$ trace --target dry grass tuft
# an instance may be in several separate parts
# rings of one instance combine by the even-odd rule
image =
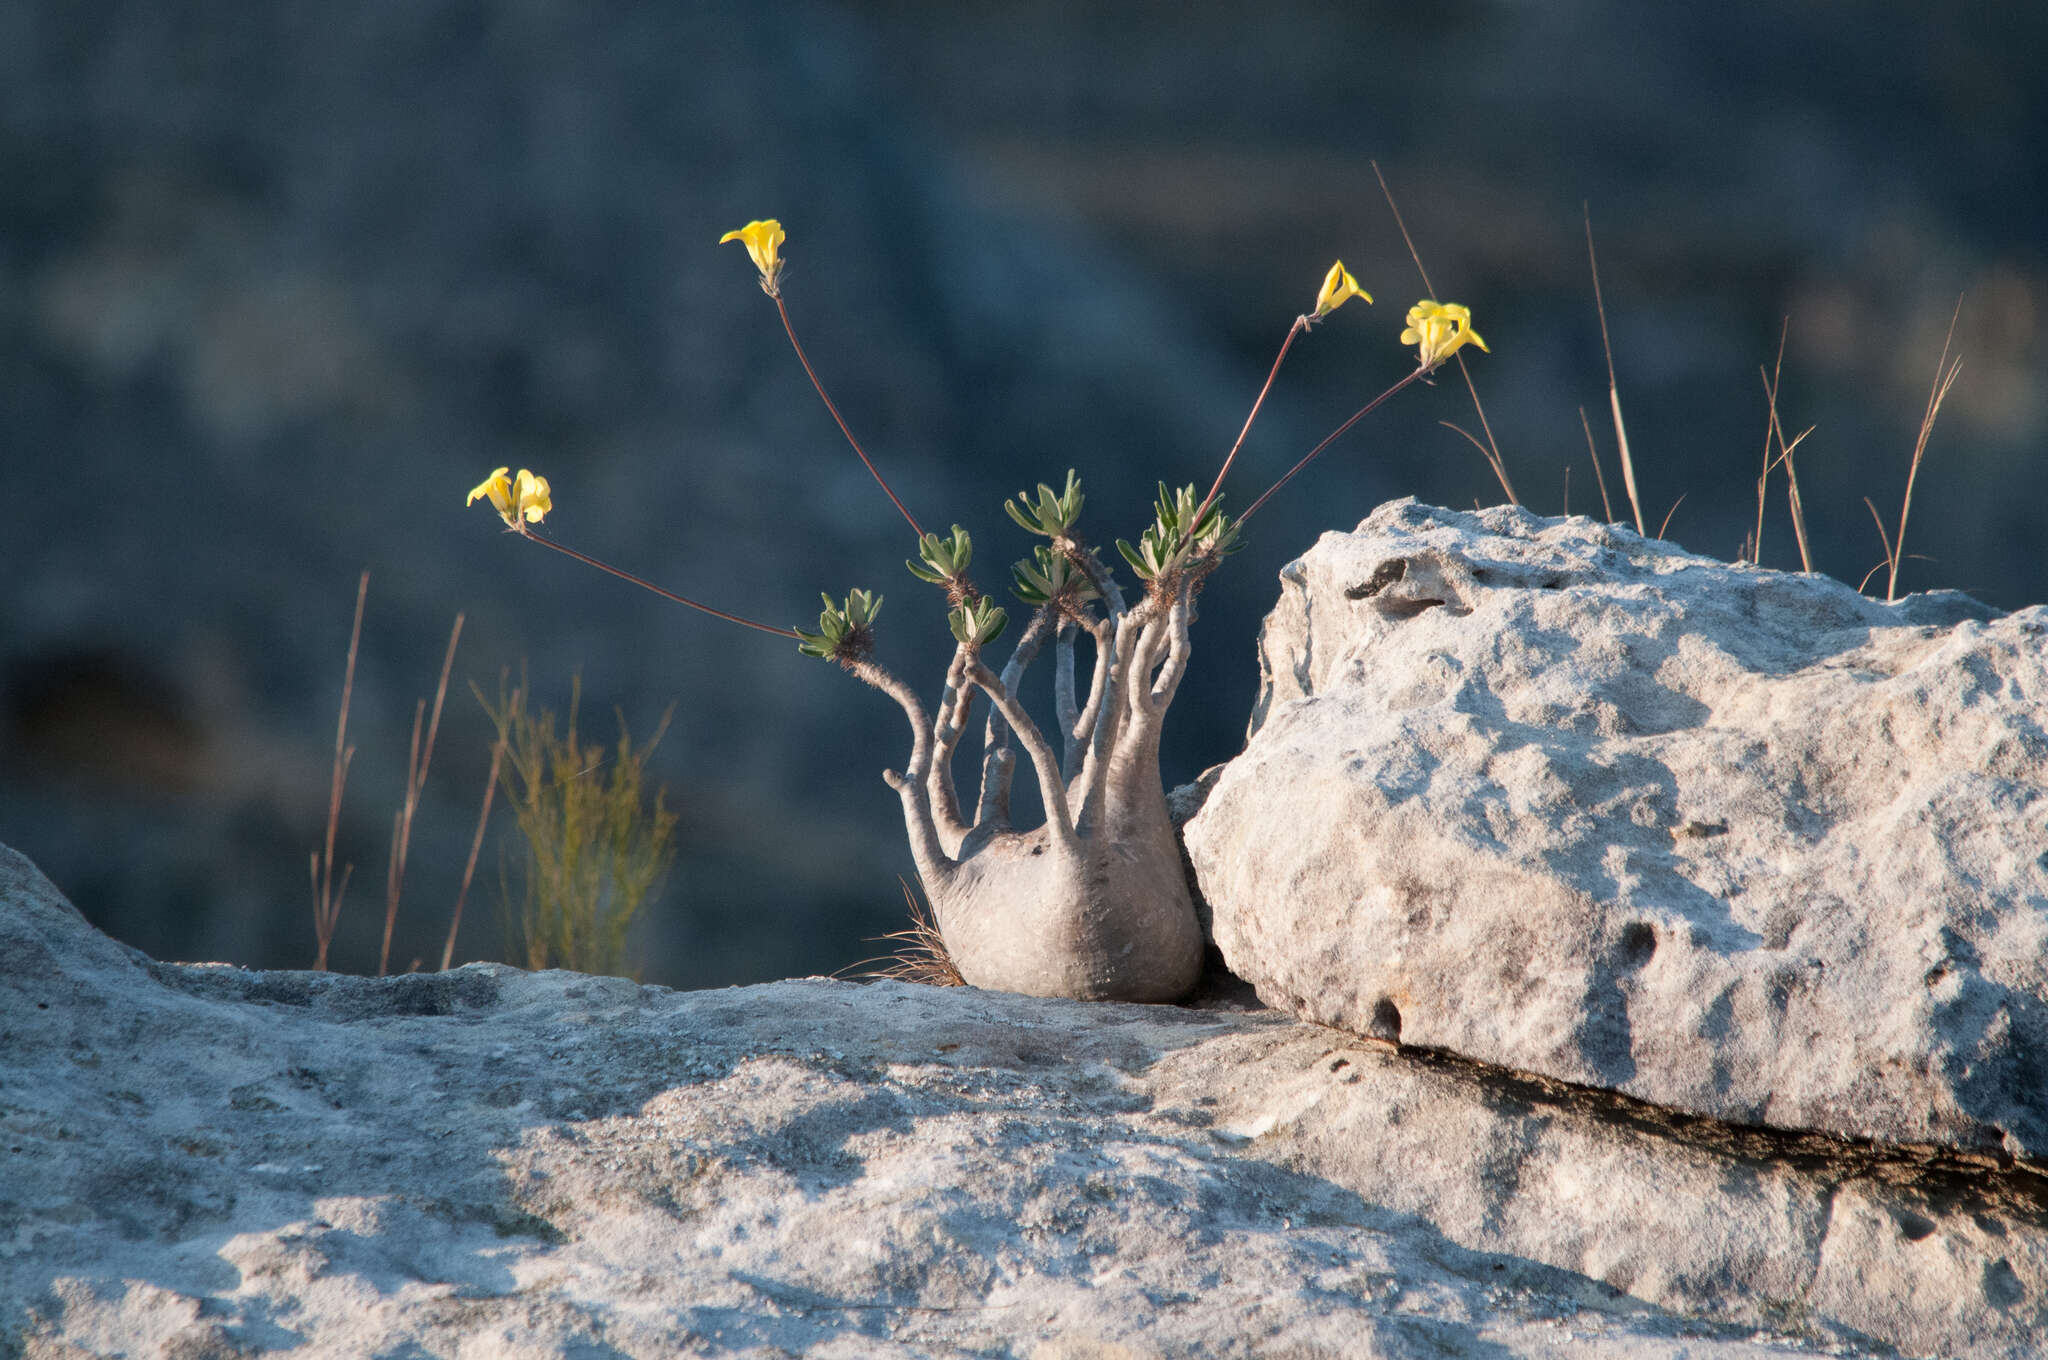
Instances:
[[[908,928],[877,937],[875,942],[896,945],[894,954],[859,961],[841,972],[862,968],[871,963],[882,963],[884,967],[855,974],[864,980],[891,980],[945,987],[966,985],[949,953],[934,917],[907,880],[898,878],[912,919]]]
[[[1887,603],[1895,602],[1899,569],[1904,557],[1905,532],[1916,479],[1932,430],[1941,408],[1958,375],[1962,362],[1960,356],[1951,361],[1949,355],[1962,301],[1959,295],[1936,367],[1936,372],[1918,430],[1896,534],[1885,538],[1881,519],[1879,523],[1881,538],[1885,539],[1886,561],[1888,568]]]
[[[626,936],[641,906],[657,892],[672,862],[676,814],[666,808],[663,789],[646,798],[646,761],[668,728],[672,708],[645,746],[634,747],[622,714],[615,714],[620,736],[609,758],[602,746],[582,744],[577,726],[581,678],[573,682],[566,732],[558,734],[552,711],[530,709],[524,688],[501,694],[496,708],[476,692],[504,745],[502,780],[525,846],[523,891],[516,906],[508,887],[505,911],[516,949],[529,969],[564,968],[591,974],[624,975]]]

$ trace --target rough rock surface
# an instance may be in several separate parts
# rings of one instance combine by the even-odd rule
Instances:
[[[2038,1178],[1675,1120],[1638,1104],[1407,1053],[1263,1011],[1091,1005],[903,985],[806,980],[700,994],[489,965],[385,980],[158,964],[95,933],[24,859],[0,847],[0,1355],[668,1356],[680,1353],[840,1355],[1683,1356],[1907,1352],[2020,1356],[2048,1322],[2048,1192]]]
[[[1403,501],[1381,507],[1352,534],[1329,534],[1290,567],[1260,645],[1266,684],[1246,751],[1223,769],[1185,837],[1224,957],[1271,1004],[1350,1030],[1613,1091],[1716,1119],[2028,1160],[2048,1158],[2048,608],[1995,617],[1962,595],[1915,596],[1888,607],[1829,579],[1727,565],[1583,519],[1543,519],[1512,507],[1467,515]]]

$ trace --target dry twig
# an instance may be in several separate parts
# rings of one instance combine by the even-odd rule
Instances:
[[[1603,510],[1603,522],[1612,523],[1613,517],[1611,503],[1593,436],[1583,406],[1578,410],[1602,500]]]
[[[353,676],[356,663],[369,574],[366,569],[360,575],[338,719],[330,787],[330,797],[323,850],[311,856],[317,950],[313,968],[318,971],[326,970],[329,950],[353,864],[345,865],[339,886],[334,885],[332,867],[341,800],[354,749],[346,745],[346,725],[352,697]]]
[[[1629,445],[1626,434],[1619,397],[1612,352],[1591,231],[1589,205],[1584,205],[1586,238],[1603,344],[1610,380],[1610,401],[1624,483],[1639,534],[1645,531]]]
[[[421,721],[427,709],[424,700],[417,703],[408,762],[406,792],[400,811],[395,815],[393,839],[387,869],[387,900],[378,976],[387,975],[391,942],[408,854],[411,828],[428,771],[442,713],[448,680],[465,618],[458,611],[451,632],[422,746]]]

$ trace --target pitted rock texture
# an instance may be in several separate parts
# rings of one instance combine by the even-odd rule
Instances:
[[[1629,1095],[1714,1119],[2020,1159],[2048,1160],[2048,608],[1999,616],[1952,592],[1883,605],[1832,580],[1720,563],[1584,519],[1544,519],[1512,507],[1468,515],[1404,501],[1384,505],[1350,534],[1330,534],[1282,572],[1283,593],[1261,636],[1264,685],[1246,750],[1224,768],[1184,834],[1223,957],[1267,1002],[1345,1029]]]
[[[1641,1105],[1396,1050],[1268,1012],[1092,1005],[953,989],[811,980],[699,993],[488,965],[386,980],[157,964],[96,934],[22,857],[0,848],[0,1357],[28,1356],[1024,1356],[1755,1357],[1789,1353],[2027,1355],[2048,1322],[2048,1195],[2039,1178],[1683,1121]]]

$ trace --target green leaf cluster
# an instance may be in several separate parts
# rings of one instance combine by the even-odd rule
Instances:
[[[919,541],[918,550],[923,563],[907,561],[905,565],[913,575],[926,582],[942,586],[963,579],[972,557],[971,537],[961,526],[954,524],[949,538],[941,538],[937,533],[926,532]]]
[[[1196,522],[1196,511],[1201,508],[1201,499],[1192,483],[1171,493],[1163,482],[1158,484],[1155,522],[1143,534],[1137,547],[1124,540],[1117,540],[1118,550],[1139,576],[1151,582],[1185,565],[1196,553],[1221,556],[1237,550],[1239,525],[1221,512],[1221,497],[1204,510]]]
[[[821,594],[824,606],[819,618],[819,628],[815,633],[797,629],[800,652],[821,659],[842,659],[863,653],[871,642],[870,630],[884,599],[880,596],[857,588],[850,591],[842,604],[836,604],[830,596]]]
[[[1034,547],[1034,559],[1019,561],[1012,566],[1015,595],[1025,603],[1038,606],[1064,599],[1075,603],[1099,597],[1099,592],[1083,571],[1064,555],[1047,544]]]
[[[970,604],[964,603],[949,611],[949,624],[955,639],[964,645],[977,648],[993,643],[1001,636],[1007,625],[1007,613],[985,596]]]
[[[1004,506],[1006,513],[1021,527],[1030,532],[1056,539],[1066,537],[1079,516],[1084,500],[1075,470],[1069,469],[1064,490],[1056,494],[1047,484],[1039,483],[1036,503],[1026,492],[1020,492],[1015,500],[1005,499]]]
[[[665,807],[665,789],[657,788],[648,802],[645,764],[669,724],[665,714],[653,738],[636,749],[622,714],[618,715],[618,744],[608,759],[602,744],[582,744],[577,725],[581,681],[573,685],[566,733],[557,733],[555,713],[527,709],[522,688],[506,696],[502,687],[497,708],[483,701],[505,750],[500,780],[525,846],[523,880],[517,902],[506,874],[503,901],[512,954],[532,970],[561,967],[592,974],[624,974],[626,935],[639,910],[658,889],[672,864],[677,814]]]

